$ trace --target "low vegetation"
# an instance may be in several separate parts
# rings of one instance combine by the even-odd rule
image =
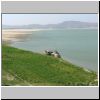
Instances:
[[[28,51],[21,50],[10,46],[4,45],[2,45],[2,85],[5,86],[81,86],[79,85],[84,86],[92,85],[93,86],[98,84],[96,83],[98,83],[96,79],[97,77],[96,73],[92,71],[86,71],[81,67],[74,65],[69,62],[62,60],[64,59],[59,58],[55,58],[51,56],[40,54]]]

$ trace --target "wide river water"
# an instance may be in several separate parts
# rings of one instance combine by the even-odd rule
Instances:
[[[22,39],[22,41],[15,41],[11,44],[12,46],[26,50],[42,53],[43,53],[45,49],[46,51],[47,49],[52,50],[56,50],[61,54],[62,58],[71,62],[74,64],[87,68],[91,70],[98,71],[98,30],[96,29],[68,29],[64,30],[47,30],[35,31],[31,31],[32,34],[27,37],[26,39]]]

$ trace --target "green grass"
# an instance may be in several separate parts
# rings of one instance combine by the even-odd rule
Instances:
[[[96,82],[94,81],[97,77],[96,73],[92,71],[90,72],[85,71],[83,68],[72,64],[60,58],[56,58],[49,56],[32,52],[28,51],[21,50],[16,48],[5,45],[2,45],[2,85],[5,86],[16,86],[14,85],[23,86],[76,86],[80,85],[84,86],[89,85],[97,85],[97,80]]]

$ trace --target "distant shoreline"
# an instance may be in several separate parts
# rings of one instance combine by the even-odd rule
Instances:
[[[8,28],[1,29],[4,31],[35,31],[48,30],[63,30],[76,29],[99,29],[94,27],[93,27],[91,28],[34,28],[36,29],[32,28],[34,29],[29,28],[23,29],[25,28],[9,28],[7,29]]]
[[[98,29],[96,28],[73,28],[59,29],[55,29],[50,28],[46,29],[2,29],[2,40],[7,42],[8,41],[13,41],[17,40],[22,37],[25,37],[23,36],[32,34],[33,31],[41,31],[52,30],[50,31],[55,30],[65,30],[78,29]]]
[[[30,31],[28,32],[33,31],[37,31],[46,30],[44,29],[2,29],[2,32],[14,31],[14,32],[18,31],[16,32],[25,32],[28,31],[26,32]]]

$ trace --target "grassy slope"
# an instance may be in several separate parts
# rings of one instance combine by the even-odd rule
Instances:
[[[41,85],[59,86],[79,85],[90,85],[91,82],[91,85],[98,85],[96,84],[98,83],[93,80],[96,79],[96,73],[94,72],[87,72],[83,70],[83,68],[76,66],[68,62],[61,59],[56,58],[45,55],[40,54],[27,51],[22,50],[8,46],[3,45],[2,48],[2,85]]]

